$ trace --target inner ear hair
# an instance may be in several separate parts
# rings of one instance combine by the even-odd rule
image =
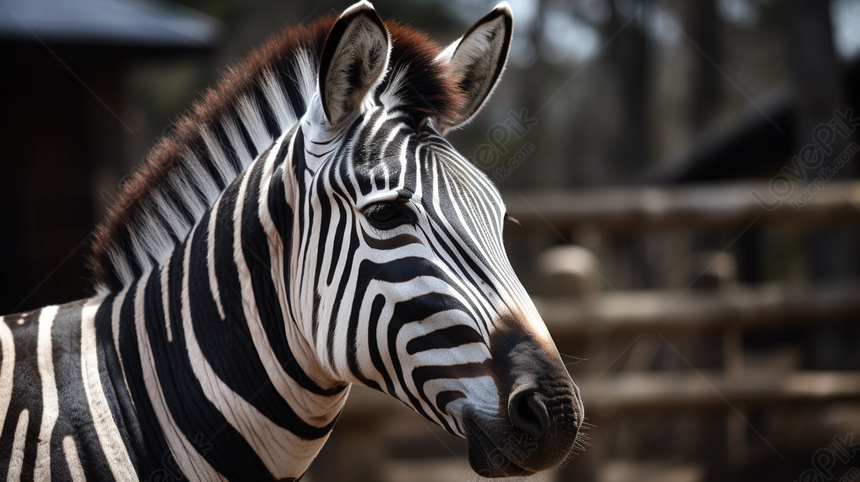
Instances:
[[[464,102],[455,117],[439,119],[439,124],[443,131],[465,124],[478,113],[492,93],[501,76],[506,64],[513,32],[513,16],[508,4],[503,2],[469,29],[463,37],[446,48],[436,59],[440,62],[449,63],[457,86],[461,89]]]
[[[346,9],[333,26],[326,40],[320,59],[319,76],[319,90],[325,116],[330,125],[336,125],[360,109],[364,99],[382,80],[387,69],[390,53],[390,44],[389,35],[380,17],[368,2],[362,1]]]

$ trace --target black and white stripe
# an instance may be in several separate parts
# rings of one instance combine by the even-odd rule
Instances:
[[[353,382],[391,394],[457,436],[469,438],[472,467],[487,476],[522,475],[553,467],[567,456],[583,415],[578,395],[537,312],[510,267],[501,241],[505,208],[495,186],[438,134],[468,121],[487,99],[503,69],[511,34],[510,9],[501,4],[439,58],[469,88],[457,114],[442,119],[415,114],[397,93],[421,74],[405,64],[389,68],[391,36],[370,5],[363,1],[347,10],[333,25],[322,52],[295,52],[289,86],[269,71],[256,83],[259,96],[242,98],[220,124],[201,127],[202,141],[182,157],[189,164],[145,201],[149,222],[128,227],[131,238],[116,245],[114,269],[121,289],[103,288],[99,297],[0,319],[0,474],[10,480],[298,480],[328,438]],[[527,433],[540,447],[525,457],[511,452],[509,439]],[[319,80],[310,60],[321,64]]]

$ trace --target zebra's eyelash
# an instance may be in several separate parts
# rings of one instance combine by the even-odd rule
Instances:
[[[522,225],[519,220],[518,220],[512,216],[507,213],[505,213],[504,218],[504,223],[510,223],[515,224],[518,226],[522,227]]]
[[[384,201],[371,204],[362,210],[363,213],[374,229],[385,231],[399,227],[406,224],[413,225],[417,223],[417,216],[415,212],[407,206],[409,201],[405,199],[400,198],[390,201]],[[379,213],[384,213],[394,216],[387,220],[374,220],[375,215]]]

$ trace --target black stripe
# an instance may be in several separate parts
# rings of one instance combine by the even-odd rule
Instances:
[[[448,349],[471,343],[480,343],[484,341],[481,335],[474,328],[464,325],[456,325],[434,331],[413,339],[408,342],[406,348],[408,354],[413,355],[419,352],[434,349]]]
[[[113,342],[112,323],[112,313],[115,296],[106,297],[96,312],[95,319],[99,372],[104,394],[114,420],[117,426],[127,452],[139,478],[146,479],[155,468],[148,460],[142,432],[127,389],[124,380],[116,348]]]
[[[140,282],[138,279],[129,287],[120,310],[119,351],[131,395],[145,444],[145,451],[141,454],[146,454],[150,464],[160,470],[165,470],[172,467],[165,464],[169,459],[170,450],[158,421],[146,390],[138,347],[138,339],[135,326],[134,305],[135,292]]]
[[[53,358],[57,392],[59,397],[59,414],[51,437],[52,479],[58,478],[53,469],[64,470],[59,467],[65,464],[65,457],[62,453],[62,440],[70,434],[75,442],[81,464],[87,478],[97,479],[110,473],[110,465],[104,454],[94,427],[83,383],[81,360],[81,317],[84,304],[87,300],[60,307],[52,328]],[[33,420],[31,411],[31,425]]]
[[[281,239],[283,251],[282,262],[282,272],[284,276],[283,280],[275,280],[284,284],[284,293],[291,293],[292,285],[291,274],[292,264],[291,260],[294,223],[294,212],[286,199],[286,189],[282,176],[274,176],[270,182],[268,204],[271,217]],[[292,299],[288,295],[286,300],[282,300],[287,304],[287,310],[292,319],[293,325],[297,330],[297,314],[292,304]],[[278,154],[279,159],[282,153],[286,155],[286,148],[282,147]],[[285,147],[289,142],[284,142]]]
[[[347,256],[343,248],[343,241],[348,220],[348,215],[352,218],[348,221],[356,222],[352,215],[354,211],[351,209],[347,199],[343,195],[336,183],[332,173],[331,182],[334,189],[333,197],[334,203],[338,210],[338,219],[333,238],[333,244],[331,248],[331,257],[328,268],[327,285],[333,284],[333,278],[342,255]],[[344,277],[348,274],[344,272]],[[336,195],[341,193],[341,196]]]
[[[402,328],[409,323],[423,320],[436,313],[451,310],[460,310],[468,313],[465,306],[458,300],[448,295],[440,293],[431,293],[400,302],[395,305],[393,314],[388,326],[387,335],[387,342],[390,356],[401,387],[403,387],[413,407],[420,410],[422,405],[406,388],[405,375],[397,353],[396,338]],[[451,430],[441,413],[436,408],[423,394],[423,389],[416,381],[416,385],[433,413],[449,431]]]
[[[181,282],[183,274],[183,255],[186,247],[184,243],[178,247],[169,263],[170,275],[169,281],[170,323],[173,334],[172,342],[168,342],[161,306],[161,284],[158,276],[150,276],[145,288],[146,331],[151,344],[154,364],[166,405],[179,429],[189,441],[193,442],[198,452],[213,468],[229,479],[247,479],[271,480],[271,474],[247,442],[227,421],[211,401],[207,400],[200,383],[193,372],[187,349],[181,315]]]
[[[249,272],[258,312],[267,336],[280,365],[288,375],[304,389],[320,395],[333,395],[343,392],[345,386],[324,389],[311,379],[294,360],[294,356],[287,341],[286,330],[280,303],[271,274],[271,263],[268,241],[258,215],[259,205],[259,192],[264,166],[262,162],[258,162],[252,170],[242,206],[241,249]],[[216,244],[216,252],[227,251],[231,258],[230,264],[233,268],[229,278],[233,281],[235,293],[240,296],[241,290],[238,283],[238,272],[232,262],[233,242],[232,218],[229,224],[230,243],[226,244]],[[242,328],[248,340],[252,340],[243,314],[233,313],[234,316],[240,317]],[[306,428],[307,439],[322,437],[327,432],[320,434],[316,428]],[[231,215],[238,200],[233,195],[229,206],[224,207],[225,212],[229,207]],[[238,303],[230,306],[242,306],[239,298]]]
[[[384,295],[378,294],[374,299],[371,308],[367,334],[367,346],[369,347],[371,360],[378,373],[383,377],[387,393],[393,396],[397,395],[391,378],[386,368],[382,359],[378,341],[377,340],[379,319],[386,302]],[[354,366],[350,366],[351,371],[358,372],[358,367],[353,356],[352,358]],[[368,380],[374,384],[368,386],[381,390],[380,386],[371,380]],[[367,378],[365,382],[367,385]]]
[[[221,322],[213,298],[202,294],[190,298],[194,324],[194,334],[202,352],[219,379],[273,422],[308,440],[322,437],[330,431],[330,427],[318,428],[308,424],[297,415],[270,383],[248,330],[238,328],[239,324],[245,329],[244,319],[239,322],[231,317]],[[257,295],[258,309],[269,337],[274,336],[280,337],[270,341],[273,346],[287,343],[279,306],[272,306],[267,302],[275,298],[262,299]],[[208,236],[205,230],[197,229],[192,241],[189,279],[204,280],[208,278],[208,267],[206,261],[206,240]],[[269,283],[264,293],[255,285],[255,294],[273,295],[273,284]],[[252,281],[261,278],[261,273],[256,273],[252,270]],[[236,360],[242,360],[241,369],[237,369]],[[205,288],[198,291],[210,293]]]
[[[316,197],[318,205],[320,222],[319,229],[319,236],[316,247],[316,257],[312,283],[313,288],[314,300],[312,316],[313,334],[314,339],[318,339],[319,318],[319,299],[320,279],[322,272],[323,262],[326,256],[326,247],[330,221],[332,217],[331,203],[328,197],[328,192],[323,184],[324,176],[320,176],[315,184],[317,188],[314,194]],[[304,237],[308,243],[310,250],[310,239],[311,233],[309,230]],[[314,228],[314,224],[309,224],[310,231]],[[314,211],[313,206],[309,210]]]
[[[421,240],[413,235],[405,233],[401,234],[385,239],[380,239],[374,238],[367,234],[363,227],[360,226],[362,237],[367,245],[371,248],[379,250],[394,250],[410,244],[423,244]]]
[[[451,433],[456,433],[455,428],[450,425],[447,419],[442,416],[437,409],[437,405],[432,403],[425,391],[426,382],[437,379],[453,379],[476,378],[492,374],[493,363],[492,358],[480,363],[469,363],[456,365],[442,366],[423,366],[415,368],[411,374],[413,380],[419,392],[420,397],[430,406],[434,413],[438,416],[442,426]],[[444,410],[443,405],[438,405],[440,410]]]
[[[22,480],[32,480],[42,412],[42,389],[37,357],[38,321],[41,310],[8,316],[4,318],[12,334],[15,352],[12,392],[0,440],[0,469],[5,476],[8,472],[17,425],[23,410],[28,410],[28,422],[25,439],[21,476]],[[79,342],[69,348],[79,353]],[[80,369],[77,374],[80,380]],[[19,324],[19,319],[24,322]]]
[[[436,406],[442,411],[446,411],[447,405],[452,402],[459,399],[467,398],[463,392],[459,391],[442,391],[437,394],[435,402]]]

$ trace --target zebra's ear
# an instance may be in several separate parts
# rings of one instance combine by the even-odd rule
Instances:
[[[462,91],[464,101],[454,118],[441,118],[438,123],[441,132],[463,125],[472,119],[483,106],[492,93],[506,65],[513,32],[513,14],[507,2],[502,2],[491,12],[474,24],[461,38],[450,45],[436,58],[438,62],[449,63],[456,83]]]
[[[387,70],[390,52],[389,35],[381,19],[369,2],[362,1],[353,5],[343,12],[333,26],[327,38],[321,55],[318,78],[320,95],[326,119],[332,125],[337,125],[348,116],[359,109],[367,94],[372,91],[382,79]]]

